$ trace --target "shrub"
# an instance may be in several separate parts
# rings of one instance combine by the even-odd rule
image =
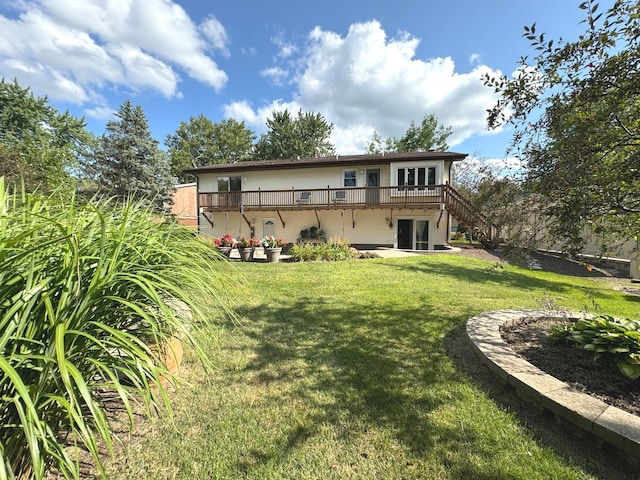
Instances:
[[[586,350],[593,351],[596,360],[603,355],[608,355],[612,357],[619,370],[627,377],[633,379],[640,377],[640,322],[627,319],[618,319],[608,316],[601,315],[592,319],[582,319],[569,323],[565,322],[551,329],[550,334],[553,338],[577,344]]]
[[[335,261],[352,259],[357,256],[357,252],[350,247],[349,243],[345,240],[337,238],[331,238],[328,242],[320,244],[297,244],[292,247],[289,252],[291,256],[292,261],[302,262],[309,261]]]
[[[142,402],[148,415],[161,404],[170,406],[161,379],[169,374],[158,357],[167,339],[174,335],[191,344],[206,364],[204,353],[193,340],[192,331],[201,315],[192,295],[214,296],[222,307],[226,301],[218,295],[223,274],[220,270],[214,286],[205,283],[216,270],[211,263],[211,247],[187,229],[153,216],[150,210],[137,203],[116,206],[107,200],[80,205],[74,200],[63,202],[48,198],[8,194],[0,177],[0,397],[0,478],[27,477],[42,478],[52,465],[67,478],[79,476],[76,460],[65,447],[64,436],[91,452],[101,473],[98,444],[102,442],[111,452],[112,436],[105,409],[105,399],[119,398],[133,425],[132,403]]]
[[[304,262],[320,260],[320,250],[313,245],[306,243],[296,244],[291,246],[289,253],[291,256],[291,260],[297,262]]]

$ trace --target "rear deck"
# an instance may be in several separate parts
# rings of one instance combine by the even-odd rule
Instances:
[[[202,212],[229,212],[234,211],[242,213],[252,211],[293,211],[335,209],[436,209],[446,211],[459,221],[467,226],[480,229],[490,241],[495,233],[495,229],[485,217],[474,209],[473,205],[448,184],[442,185],[337,188],[274,190],[241,191],[221,192],[201,192],[198,196],[199,206]]]

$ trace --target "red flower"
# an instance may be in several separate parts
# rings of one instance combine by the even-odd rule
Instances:
[[[214,243],[216,246],[227,247],[232,247],[232,248],[236,246],[237,242],[230,233],[227,233],[220,237],[216,237],[213,239]]]

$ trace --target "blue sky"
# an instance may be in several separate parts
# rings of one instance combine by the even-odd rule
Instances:
[[[46,95],[55,107],[86,118],[90,130],[102,135],[106,123],[126,98],[145,110],[153,136],[163,144],[166,135],[175,131],[180,122],[202,113],[215,122],[228,118],[242,120],[258,134],[264,132],[266,118],[275,110],[320,112],[335,125],[332,139],[339,154],[362,153],[374,130],[384,137],[403,135],[412,121],[418,122],[432,112],[455,132],[449,140],[450,149],[484,159],[504,159],[511,131],[487,132],[484,113],[497,99],[479,78],[485,73],[512,75],[521,56],[534,54],[522,36],[523,26],[536,22],[538,31],[547,33],[549,38],[575,39],[583,29],[579,23],[583,16],[576,0],[453,0],[438,2],[424,0],[307,2],[298,0],[255,1],[135,0],[4,0],[0,5],[0,76],[31,88],[36,95]],[[603,9],[613,2],[602,1]]]

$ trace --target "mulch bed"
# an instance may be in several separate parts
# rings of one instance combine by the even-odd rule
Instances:
[[[631,380],[622,375],[611,358],[604,356],[596,361],[593,353],[572,345],[552,339],[548,333],[551,326],[567,320],[557,318],[547,318],[527,321],[515,326],[501,329],[502,336],[512,349],[532,364],[549,374],[578,390],[640,417],[640,380]]]
[[[513,350],[537,367],[580,391],[587,393],[611,405],[640,416],[640,379],[634,381],[623,376],[610,358],[602,357],[595,362],[593,353],[581,349],[574,345],[554,341],[548,334],[549,328],[554,324],[563,320],[558,317],[534,321],[528,321],[513,327],[501,329],[502,335]],[[572,260],[557,254],[539,252],[529,254],[525,257],[517,257],[515,261],[520,262],[520,266],[572,276],[608,280],[628,280],[628,266],[605,262]],[[460,249],[460,255],[500,262],[514,261],[506,252],[470,247]],[[625,285],[613,287],[632,295],[640,295],[640,286]]]

